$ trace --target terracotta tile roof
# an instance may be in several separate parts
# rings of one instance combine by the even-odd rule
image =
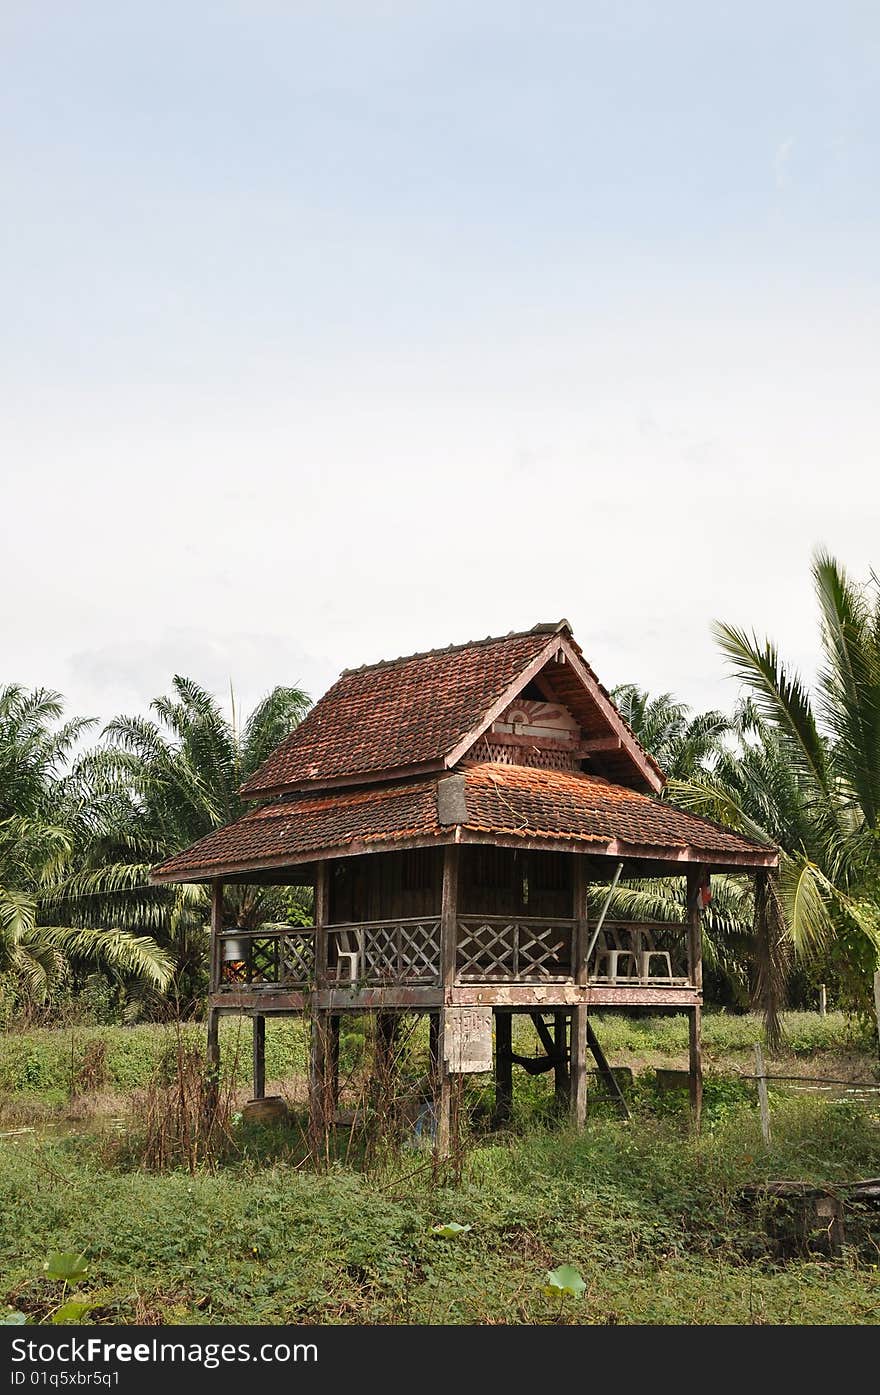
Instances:
[[[428,780],[412,784],[371,787],[365,791],[348,790],[314,796],[305,795],[256,808],[235,822],[217,830],[153,869],[160,879],[173,879],[174,874],[190,880],[199,869],[223,866],[238,866],[286,859],[303,860],[303,856],[356,843],[366,844],[416,837],[428,838],[441,832],[437,818],[436,781]]]
[[[469,829],[530,836],[610,842],[614,840],[660,848],[690,847],[708,852],[747,854],[773,850],[714,822],[681,810],[667,802],[589,774],[491,763],[487,762],[464,767]]]
[[[571,634],[566,621],[554,625],[536,626],[533,630],[418,654],[344,672],[295,730],[242,787],[245,795],[256,796],[315,781],[324,782],[410,767],[439,764],[557,633]]]
[[[574,845],[595,845],[602,852],[613,842],[661,856],[692,847],[706,861],[724,864],[725,857],[764,860],[774,849],[652,797],[586,774],[492,763],[466,764],[461,771],[467,816],[461,827],[467,833],[567,841]],[[256,809],[155,868],[158,880],[197,880],[210,868],[216,876],[225,868],[244,871],[248,866],[303,861],[331,850],[362,850],[373,845],[391,847],[402,839],[430,843],[453,832],[438,821],[437,777],[418,781],[313,795],[303,794]]]

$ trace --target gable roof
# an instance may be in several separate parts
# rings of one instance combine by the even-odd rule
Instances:
[[[289,737],[284,740],[242,787],[243,795],[256,798],[301,789],[356,783],[378,778],[428,772],[455,765],[510,700],[557,655],[568,662],[565,700],[575,705],[588,733],[615,734],[620,744],[615,758],[623,782],[654,790],[662,788],[663,776],[655,761],[645,752],[582,657],[566,620],[549,625],[345,671]]]
[[[219,876],[280,869],[319,858],[457,841],[478,841],[579,850],[596,855],[668,863],[698,863],[728,869],[777,865],[777,849],[650,796],[586,773],[466,761],[458,773],[361,788],[298,794],[253,810],[154,868],[151,880],[160,882],[199,881]]]

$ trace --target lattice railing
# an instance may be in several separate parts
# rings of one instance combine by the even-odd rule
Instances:
[[[437,984],[440,976],[440,917],[423,918],[409,918],[328,926],[328,933],[331,943],[330,980],[344,978],[372,985],[403,984]]]
[[[590,982],[629,986],[669,987],[686,985],[689,981],[686,928],[674,922],[607,920],[602,927],[590,958],[588,976]]]
[[[500,981],[565,981],[571,979],[572,949],[575,921],[567,919],[511,918],[492,916],[458,916],[456,976],[459,981],[495,982]]]
[[[253,931],[234,929],[220,935],[220,991],[232,991],[242,988],[277,988],[300,989],[308,986],[314,981],[314,932],[311,928],[274,927]]]

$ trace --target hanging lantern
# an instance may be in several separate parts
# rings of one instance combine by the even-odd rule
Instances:
[[[221,973],[223,981],[229,983],[243,983],[247,981],[247,968],[248,942],[245,938],[230,934],[223,934],[221,938]]]
[[[708,907],[712,900],[711,881],[709,871],[705,871],[702,875],[699,887],[699,900],[700,906],[704,909]]]

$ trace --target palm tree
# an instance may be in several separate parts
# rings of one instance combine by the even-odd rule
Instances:
[[[775,644],[726,623],[714,627],[719,645],[749,696],[738,717],[742,741],[737,755],[723,755],[714,769],[673,785],[669,793],[677,802],[755,836],[772,838],[783,850],[780,877],[764,889],[764,934],[782,948],[787,940],[797,954],[830,954],[844,975],[854,1003],[869,1008],[869,983],[880,962],[880,584],[874,574],[866,586],[855,584],[836,560],[822,551],[814,557],[812,575],[820,612],[822,660],[814,691],[781,659]]]
[[[156,862],[239,816],[246,808],[238,788],[306,714],[311,700],[299,687],[275,687],[240,725],[233,695],[228,717],[215,697],[188,678],[174,676],[171,695],[156,698],[151,705],[152,718],[118,716],[105,727],[103,745],[81,757],[74,772],[90,822],[83,841],[86,853],[81,870],[56,885],[51,901],[55,914],[88,925],[108,915],[130,930],[149,930],[175,959],[176,992],[183,1002],[195,1001],[206,986],[208,899],[202,886],[150,886],[149,871]],[[226,913],[238,924],[252,929],[269,919],[289,919],[289,899],[280,888],[242,884],[226,888]]]
[[[59,694],[45,690],[29,692],[18,684],[0,688],[0,973],[13,974],[31,998],[43,1001],[66,968],[101,968],[118,977],[134,977],[163,989],[170,979],[170,965],[154,941],[99,924],[88,928],[45,924],[39,915],[40,894],[68,869],[75,844],[69,818],[71,811],[66,770],[73,746],[91,723],[80,719],[56,727],[64,709]]]
[[[658,761],[668,778],[688,779],[700,770],[711,767],[723,749],[723,739],[730,729],[730,721],[720,712],[714,711],[693,715],[687,705],[674,699],[669,692],[653,698],[634,684],[624,684],[613,689],[612,696],[619,710],[642,744]]]

